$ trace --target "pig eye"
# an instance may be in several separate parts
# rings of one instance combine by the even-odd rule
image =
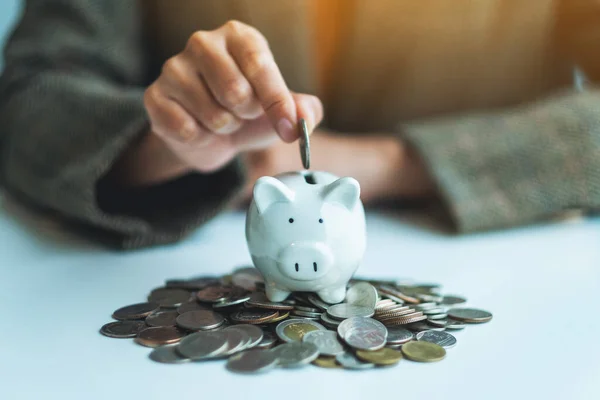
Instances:
[[[323,223],[323,219],[321,217],[319,220],[319,223]]]
[[[289,218],[288,222],[289,220],[289,223],[293,223],[294,221],[294,219],[293,218]]]

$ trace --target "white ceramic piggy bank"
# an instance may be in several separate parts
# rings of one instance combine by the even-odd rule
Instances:
[[[361,262],[366,246],[366,232],[364,210],[360,197],[360,186],[356,180],[348,177],[339,178],[329,173],[304,171],[287,173],[273,177],[261,177],[255,183],[252,202],[248,211],[246,221],[246,239],[253,262],[265,278],[266,294],[270,301],[283,301],[293,291],[316,292],[323,301],[330,303],[338,303],[344,300],[347,284]]]

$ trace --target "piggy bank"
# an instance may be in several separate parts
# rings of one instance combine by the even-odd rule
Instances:
[[[292,291],[314,292],[326,303],[338,303],[344,300],[347,284],[358,267],[364,254],[366,246],[366,231],[364,210],[360,197],[360,186],[356,180],[349,177],[339,178],[329,173],[304,171],[281,174],[275,177],[261,177],[256,181],[253,191],[253,198],[246,217],[246,239],[253,262],[264,276],[266,295],[270,301],[277,302],[285,300]]]

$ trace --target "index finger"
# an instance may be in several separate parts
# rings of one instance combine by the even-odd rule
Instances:
[[[287,142],[293,142],[298,136],[296,128],[297,121],[296,106],[291,93],[287,86],[264,37],[253,28],[245,26],[232,33],[226,43],[229,51],[253,89],[271,123],[282,139]]]

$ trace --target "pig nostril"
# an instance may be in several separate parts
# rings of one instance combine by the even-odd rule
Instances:
[[[299,264],[297,263],[295,263],[295,269],[297,273],[299,270]]]
[[[313,262],[314,271],[317,272],[317,263],[315,262]]]

